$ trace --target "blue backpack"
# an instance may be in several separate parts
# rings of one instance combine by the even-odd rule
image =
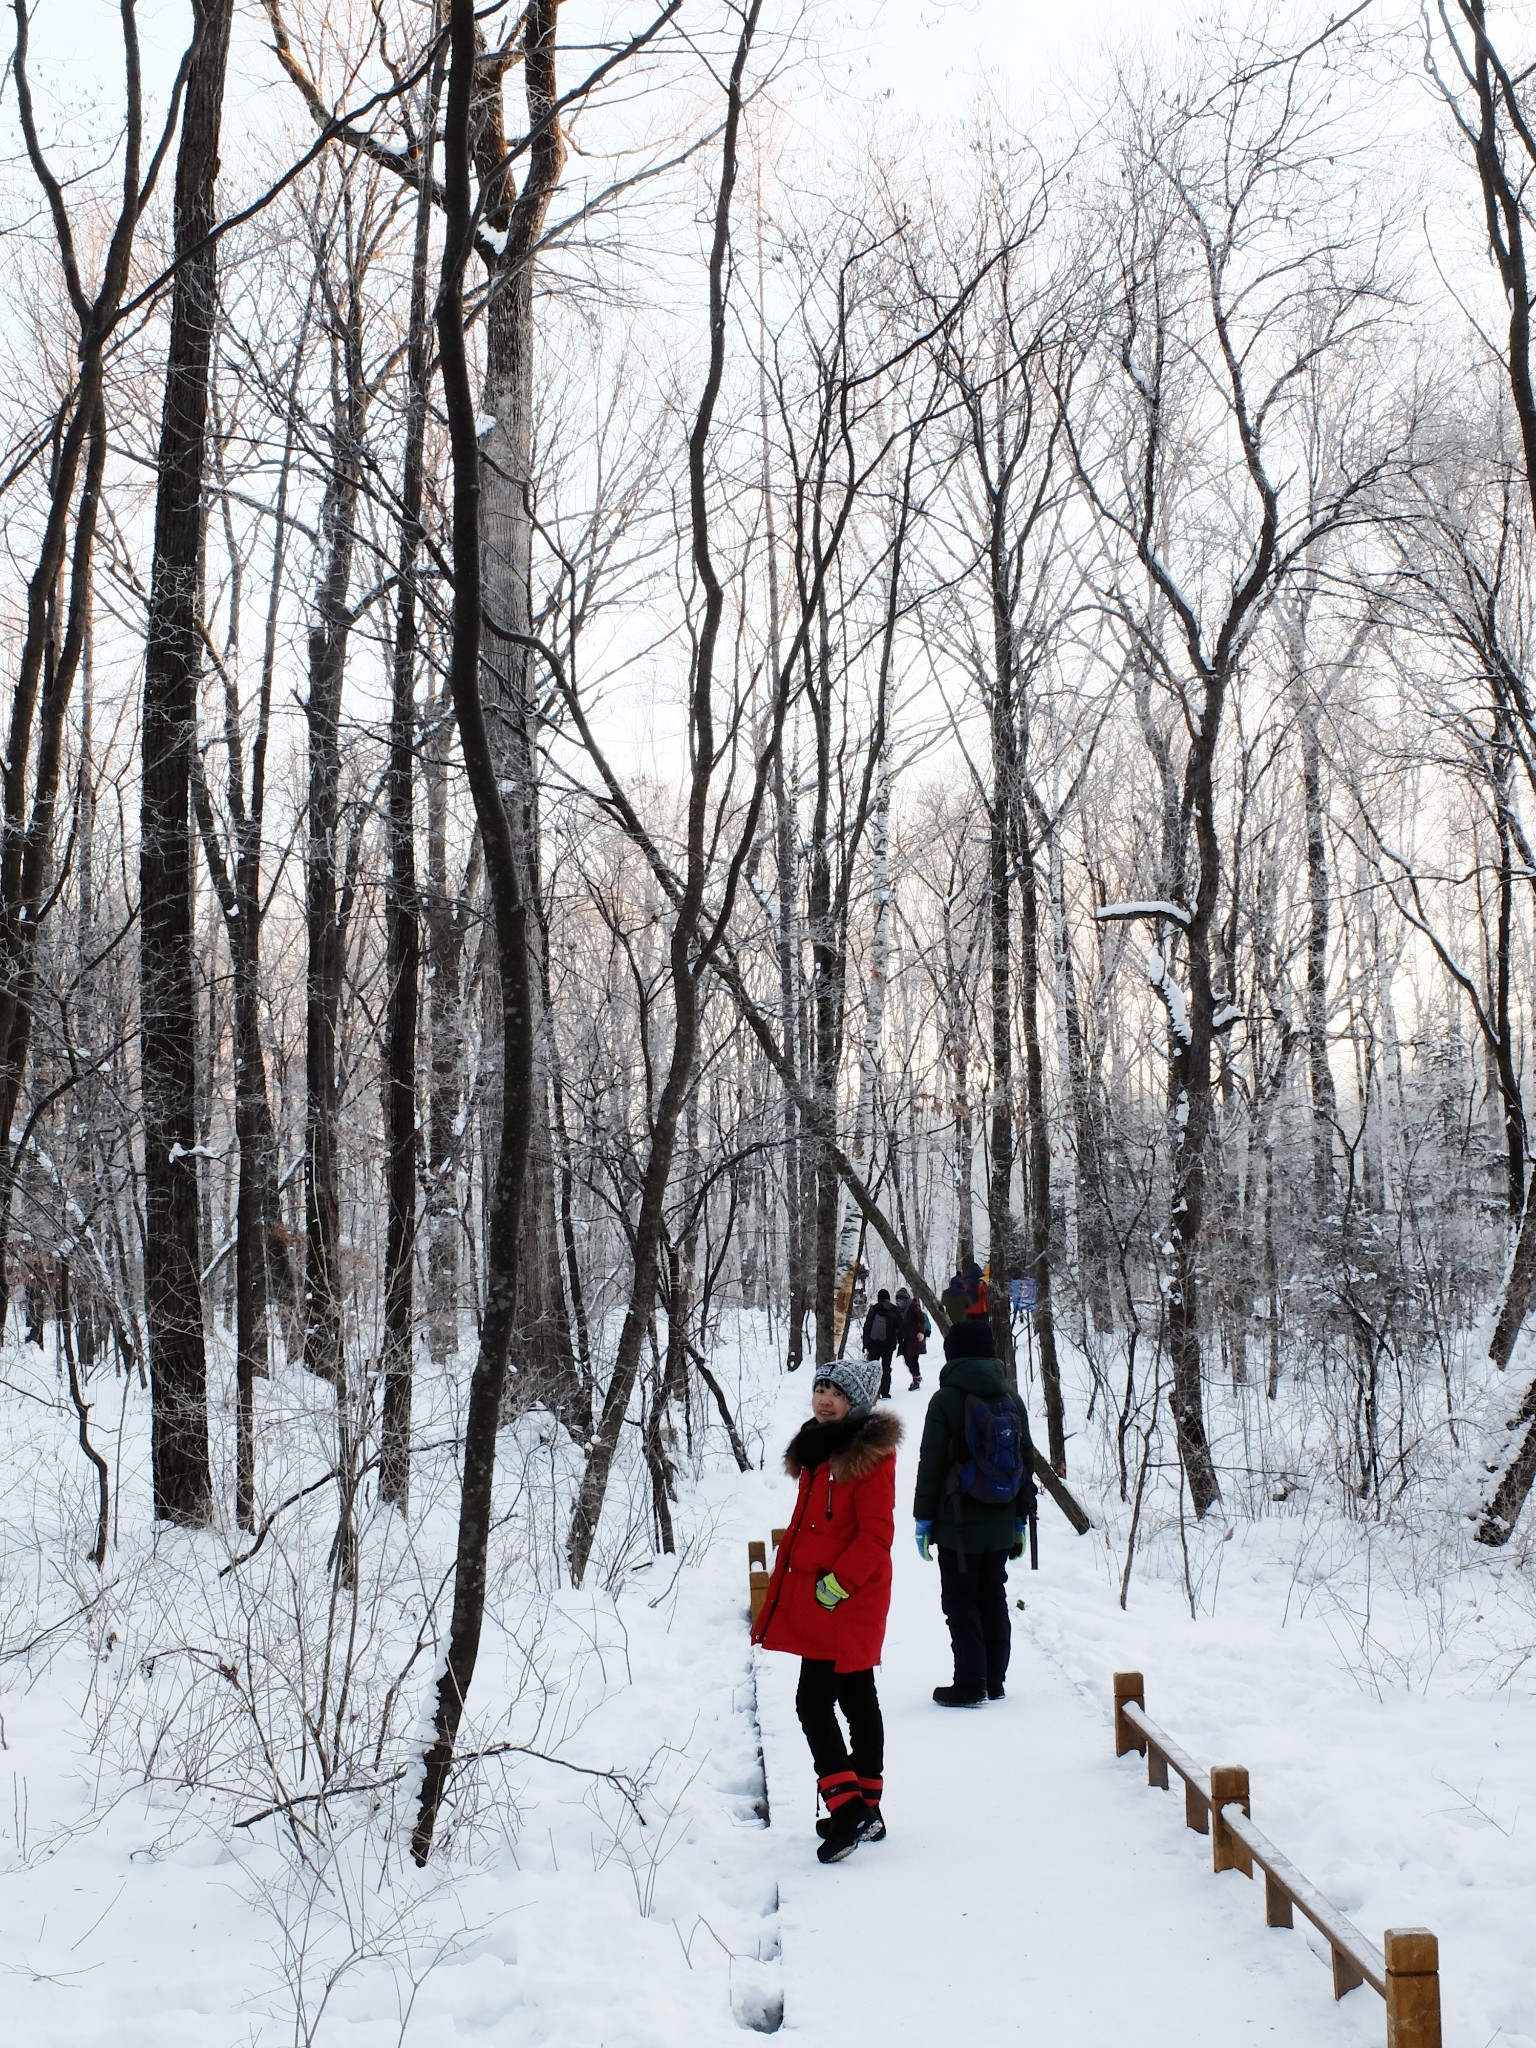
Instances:
[[[958,1491],[975,1500],[993,1506],[1017,1500],[1027,1490],[1028,1478],[1023,1428],[1018,1407],[1008,1395],[988,1397],[968,1393],[965,1411],[965,1442],[968,1455],[957,1467]]]

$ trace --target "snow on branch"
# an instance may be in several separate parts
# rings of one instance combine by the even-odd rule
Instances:
[[[1142,966],[1149,982],[1162,1000],[1168,1013],[1170,1027],[1176,1037],[1187,1046],[1191,1041],[1187,1002],[1184,992],[1172,975],[1165,947],[1147,951],[1142,960]]]
[[[1102,922],[1129,920],[1142,917],[1170,919],[1186,927],[1191,923],[1193,914],[1190,909],[1169,900],[1151,900],[1106,904],[1096,907],[1095,919]]]

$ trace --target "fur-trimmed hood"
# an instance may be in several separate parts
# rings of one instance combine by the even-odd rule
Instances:
[[[882,1459],[894,1455],[903,1438],[904,1430],[900,1417],[890,1408],[881,1408],[860,1419],[847,1418],[846,1425],[851,1431],[845,1442],[834,1450],[827,1462],[833,1479],[841,1484],[855,1483],[867,1476]],[[789,1477],[798,1480],[806,1464],[799,1432],[786,1449],[784,1464]],[[809,1425],[820,1429],[828,1425]]]

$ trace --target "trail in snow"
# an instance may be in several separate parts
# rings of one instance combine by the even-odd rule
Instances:
[[[936,1568],[920,1562],[906,1522],[925,1390],[897,1396],[909,1428],[900,1456],[894,1596],[879,1684],[887,1731],[885,1811],[890,1835],[830,1869],[815,1863],[814,1779],[792,1706],[797,1660],[758,1652],[758,1691],[779,1875],[786,2035],[823,2048],[868,2041],[892,2048],[928,2048],[945,2039],[1039,2040],[1056,2048],[1168,2048],[1261,2041],[1309,2048],[1381,2041],[1381,2002],[1367,1989],[1334,2006],[1328,1973],[1296,1934],[1267,1930],[1253,1884],[1236,1874],[1212,1875],[1207,1841],[1182,1827],[1182,1799],[1146,1790],[1136,1759],[1115,1760],[1109,1730],[1109,1672],[1095,1693],[1044,1652],[1018,1608],[1007,1700],[961,1713],[933,1705],[930,1690],[951,1676]],[[1011,1568],[1011,1595],[1029,1601],[1031,1574],[1024,1563]],[[786,1438],[804,1400],[795,1387],[781,1410]],[[1049,1547],[1075,1541],[1054,1517],[1046,1532]]]

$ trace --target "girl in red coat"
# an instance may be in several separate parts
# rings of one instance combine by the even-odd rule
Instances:
[[[846,1858],[862,1840],[882,1838],[883,1727],[873,1671],[881,1655],[891,1592],[896,1452],[903,1430],[894,1412],[873,1409],[879,1384],[880,1362],[847,1360],[816,1367],[811,1416],[786,1451],[786,1471],[798,1481],[797,1501],[752,1640],[802,1658],[796,1705],[828,1812],[817,1857],[826,1864]],[[846,1740],[836,1712],[839,1706],[849,1725]]]

